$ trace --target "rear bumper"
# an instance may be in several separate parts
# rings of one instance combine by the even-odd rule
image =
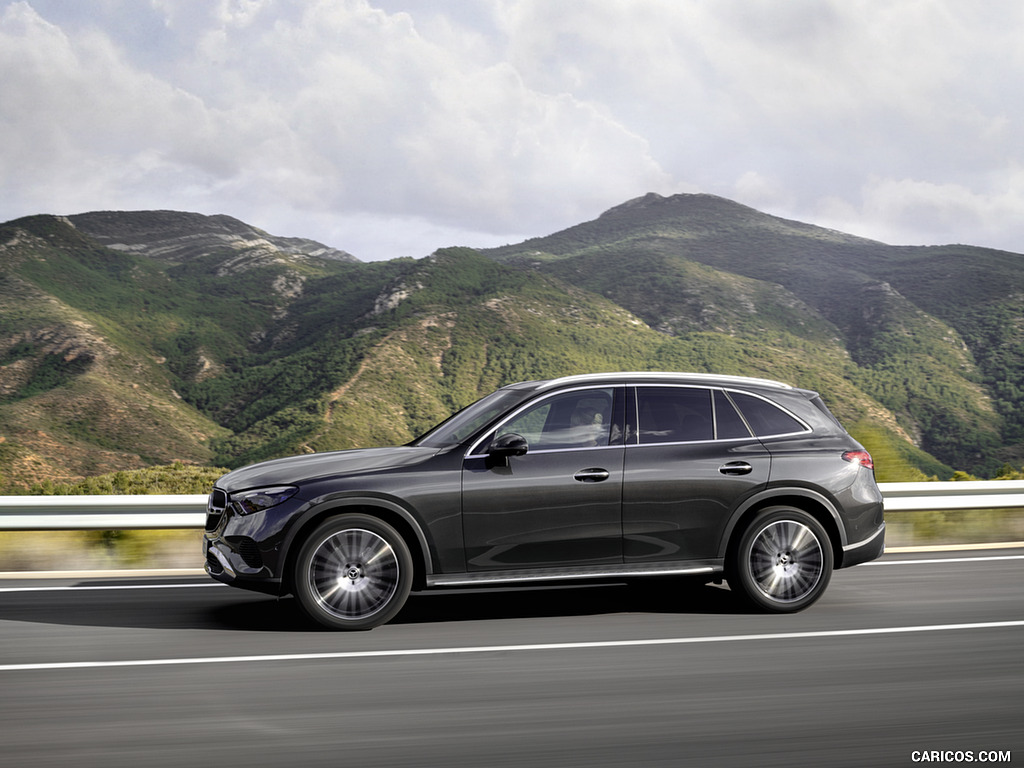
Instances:
[[[842,548],[842,562],[837,566],[841,568],[850,567],[876,559],[884,553],[885,531],[885,525],[883,521],[880,526],[867,537],[861,541],[848,544]]]

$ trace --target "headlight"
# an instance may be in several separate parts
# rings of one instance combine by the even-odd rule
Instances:
[[[298,488],[290,486],[281,486],[243,491],[231,495],[231,499],[240,513],[244,515],[263,511],[273,507],[289,499],[297,492]]]

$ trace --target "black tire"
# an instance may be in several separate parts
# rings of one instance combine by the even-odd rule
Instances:
[[[413,565],[408,546],[399,533],[389,525],[371,516],[359,514],[346,514],[329,519],[315,529],[303,544],[295,563],[294,578],[294,592],[304,611],[317,622],[332,629],[351,630],[366,630],[386,623],[400,611],[409,594],[413,580]]]
[[[727,574],[730,588],[758,610],[776,613],[796,612],[808,607],[820,598],[830,581],[834,561],[831,543],[823,526],[810,514],[792,507],[777,506],[763,509],[743,532],[729,559]]]

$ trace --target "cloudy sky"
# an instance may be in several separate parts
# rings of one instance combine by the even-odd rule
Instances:
[[[1024,252],[1024,4],[1014,0],[306,0],[0,0],[0,222],[28,214],[159,208],[230,214],[278,235],[311,237],[367,260],[427,254],[446,245],[492,246],[558,231],[644,193],[706,192],[729,198],[764,211],[897,244],[967,243]]]

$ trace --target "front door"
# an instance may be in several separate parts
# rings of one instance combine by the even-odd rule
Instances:
[[[468,570],[475,571],[613,564],[622,563],[621,501],[624,452],[622,433],[622,390],[612,387],[590,387],[557,393],[523,406],[482,443],[475,456],[466,457],[463,473],[463,520]],[[526,454],[498,462],[484,455],[491,440],[512,433],[523,435],[529,446]]]

